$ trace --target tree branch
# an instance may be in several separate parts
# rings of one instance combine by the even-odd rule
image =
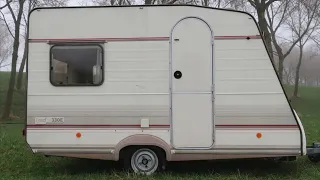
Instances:
[[[265,6],[268,7],[273,3],[277,1],[281,1],[279,0],[268,0],[270,1],[266,2]]]
[[[126,0],[127,4],[130,5],[131,5],[131,2],[128,0]]]
[[[5,16],[4,16],[3,12],[0,11],[1,15],[3,16],[2,20],[4,21],[6,26],[8,30],[8,31],[12,37],[13,39],[14,37],[14,36],[10,29],[10,27],[6,20]]]
[[[9,4],[10,3],[13,1],[11,0],[7,1],[6,0],[6,4],[0,7],[0,10],[6,8]]]
[[[251,7],[252,5],[255,9],[256,7],[255,1],[254,3],[253,0],[248,0],[248,1],[251,5]]]
[[[271,6],[271,15],[270,17],[270,12],[267,8],[266,12],[267,18],[269,23],[267,25],[271,33],[273,32],[273,26],[275,15],[274,16],[273,6]]]
[[[11,65],[11,63],[8,64],[0,65],[0,69],[1,68]]]
[[[294,28],[294,24],[295,24],[293,20],[293,19],[292,20],[292,25],[291,23],[292,29],[299,37],[295,40],[295,42],[294,40],[292,45],[289,49],[285,55],[284,53],[284,57],[288,56],[293,48],[306,34],[310,29],[310,26],[314,17],[315,14],[319,6],[319,3],[316,1],[314,5],[314,9],[313,7],[311,15],[308,19],[307,25],[306,26],[303,32],[301,34],[301,23],[299,26],[299,32]],[[299,20],[300,23],[301,19],[301,17]],[[300,9],[299,9],[299,11],[302,11]],[[294,17],[292,17],[290,18],[293,18]],[[300,13],[302,12],[300,12],[298,12]]]
[[[285,18],[286,12],[288,10],[289,0],[287,0],[285,3],[284,7],[283,8],[283,12],[280,19],[278,24],[277,25],[274,30],[275,30],[275,32],[278,30]]]
[[[168,4],[173,4],[178,0],[172,0],[167,3]]]
[[[14,13],[12,8],[9,2],[9,0],[6,0],[7,4],[8,4],[8,8],[10,11],[12,17],[15,23],[17,22],[17,20]]]

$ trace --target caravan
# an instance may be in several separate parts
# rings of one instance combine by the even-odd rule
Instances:
[[[30,12],[29,21],[27,75],[27,93],[26,140],[32,152],[52,156],[59,156],[122,161],[126,167],[137,173],[151,174],[164,168],[166,161],[179,161],[248,158],[289,158],[308,154],[320,150],[312,147],[307,148],[304,129],[297,115],[290,105],[269,56],[254,17],[247,13],[231,10],[209,8],[189,5],[151,6],[38,8]],[[319,160],[319,156],[312,155],[313,159]]]

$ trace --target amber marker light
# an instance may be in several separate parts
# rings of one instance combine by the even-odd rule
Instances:
[[[77,132],[79,133],[76,133],[76,137],[79,138],[81,137],[81,133]]]
[[[261,138],[262,136],[262,134],[261,133],[257,133],[256,136],[257,138]]]

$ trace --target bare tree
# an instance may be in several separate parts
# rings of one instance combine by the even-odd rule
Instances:
[[[263,36],[263,37],[266,43],[267,49],[273,61],[273,54],[272,45],[272,41],[268,26],[268,23],[266,19],[266,13],[268,10],[269,6],[273,4],[275,2],[280,0],[247,0],[256,10],[256,11],[258,18],[258,22],[261,32],[262,30]]]
[[[288,19],[287,23],[286,23],[292,32],[292,37],[298,41],[299,53],[298,63],[296,68],[295,79],[295,85],[294,90],[293,97],[298,97],[298,91],[300,75],[300,69],[302,62],[304,50],[304,48],[306,44],[311,38],[314,34],[315,30],[319,29],[320,22],[320,18],[314,15],[318,13],[320,5],[320,1],[316,0],[296,0],[295,2],[294,0],[295,6],[295,10],[288,15],[290,15]]]
[[[319,49],[313,44],[309,44],[305,46],[305,49],[303,53],[303,57],[302,62],[304,63],[301,63],[299,75],[299,83],[300,85],[311,86],[318,86],[320,85],[319,82],[320,72],[319,74],[320,68],[320,64]]]
[[[212,3],[210,4],[209,2],[209,7],[211,4],[212,7],[221,8],[228,8],[226,7],[230,6],[230,4],[235,0],[212,0]]]
[[[290,53],[294,47],[296,45],[297,41],[292,44],[289,48],[287,48],[286,52],[283,52],[283,49],[281,48],[280,41],[281,38],[277,36],[278,31],[287,19],[292,10],[294,9],[292,4],[290,0],[284,0],[279,3],[277,3],[271,4],[266,12],[266,14],[268,21],[268,27],[270,32],[271,38],[274,48],[276,51],[276,53],[273,53],[273,56],[277,56],[278,64],[277,66],[278,70],[279,77],[281,82],[283,82],[284,64],[284,60]],[[276,61],[275,59],[274,62]]]
[[[292,35],[291,40],[287,40],[286,38],[277,36],[277,33],[281,26],[286,26],[287,28],[292,30],[292,26],[290,26],[296,18],[291,18],[297,11],[298,7],[297,3],[303,1],[295,0],[284,0],[276,5],[270,5],[270,6],[267,12],[267,17],[269,26],[268,27],[271,33],[272,41],[276,51],[276,55],[278,58],[278,72],[281,82],[283,82],[284,65],[284,61],[289,54],[290,54],[292,50],[297,44],[308,32],[310,28],[312,22],[316,14],[319,5],[318,1],[309,1],[310,6],[308,11],[307,17],[302,23],[304,23],[300,28],[300,36],[296,35]],[[291,44],[284,52],[280,45],[281,39]],[[293,23],[299,23],[298,21]]]
[[[286,84],[293,85],[294,83],[295,74],[295,70],[297,65],[297,58],[299,55],[299,48],[295,46],[294,47],[286,58],[286,60],[283,64],[283,78],[282,82]],[[291,44],[280,44],[281,48],[285,51],[286,51],[290,48]]]
[[[317,33],[312,39],[318,47],[319,49],[320,47],[320,31],[317,32]],[[318,17],[320,17],[320,13],[319,12]]]
[[[69,1],[70,0],[29,0],[32,5],[32,8],[37,7],[62,7],[66,6]]]
[[[9,86],[6,97],[4,110],[1,119],[5,119],[9,118],[11,111],[12,102],[13,98],[15,81],[16,77],[16,67],[18,56],[19,45],[20,41],[19,36],[20,38],[20,27],[23,11],[25,0],[20,0],[16,3],[17,7],[17,12],[15,13],[12,7],[13,3],[8,1],[10,0],[6,0],[6,1],[8,5],[7,6],[9,10],[14,23],[14,34],[13,32],[14,39],[12,49],[11,73],[10,75]]]
[[[202,1],[196,0],[188,0],[182,1],[184,0],[180,0],[175,3],[186,4],[190,4],[199,5],[207,7],[224,8],[230,8],[239,10],[238,5],[239,4],[244,4],[242,3],[246,1],[240,0],[242,1],[234,0],[200,0]],[[241,9],[243,9],[243,6],[241,6]],[[165,4],[167,3],[162,3]]]
[[[130,5],[134,3],[134,1],[132,0],[92,0],[92,1],[94,5],[103,6],[115,6]]]
[[[25,27],[24,35],[23,35],[25,40],[24,47],[24,51],[21,63],[19,69],[19,71],[16,86],[17,90],[21,90],[22,86],[23,74],[27,57],[28,43],[27,38],[28,40],[27,34],[28,36],[28,21],[27,17],[29,13],[31,10],[32,9],[36,7],[43,7],[50,6],[55,7],[66,6],[69,0],[26,0],[27,2],[27,6],[26,13],[23,14],[24,25]]]
[[[0,69],[10,65],[12,63],[6,63],[7,58],[9,57],[11,52],[10,44],[9,34],[6,27],[5,26],[4,22],[0,20]]]
[[[0,2],[4,1],[4,5],[0,5],[0,10],[4,9],[5,8],[10,4],[8,3],[10,3],[14,0],[10,0],[8,1],[3,0],[1,1]]]
[[[266,13],[270,5],[281,0],[225,0],[221,1],[218,1],[217,5],[220,7],[223,3],[225,9],[226,7],[238,10],[242,10],[247,12],[257,17],[258,21],[259,29],[261,30],[264,41],[265,40],[268,52],[269,53],[272,60],[273,61],[272,41],[268,26],[268,23],[266,19]]]
[[[24,37],[25,41],[24,46],[25,44],[22,60],[19,69],[19,71],[16,86],[17,90],[21,90],[22,86],[23,73],[27,57],[28,42],[27,38],[28,40],[27,34],[28,36],[28,21],[25,14],[23,14],[23,18],[25,23],[25,30]],[[32,3],[31,0],[29,0],[28,3],[27,13],[29,13],[32,7]]]

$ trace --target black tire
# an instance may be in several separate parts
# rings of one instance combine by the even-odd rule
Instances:
[[[164,170],[165,166],[165,157],[163,153],[158,149],[157,148],[143,147],[133,147],[129,149],[128,149],[124,152],[123,161],[124,168],[129,171],[138,174],[150,175],[157,172]]]
[[[308,156],[308,158],[311,162],[316,163],[318,163],[320,160],[320,155],[312,155]]]

